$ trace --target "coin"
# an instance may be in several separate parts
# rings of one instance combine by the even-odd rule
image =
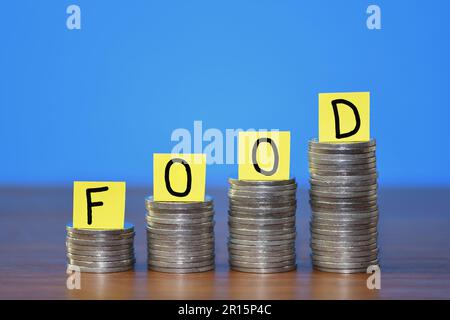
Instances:
[[[134,259],[134,254],[130,254],[111,256],[96,256],[82,255],[78,255],[70,253],[67,253],[67,257],[74,260],[79,261],[101,262],[117,261],[122,260],[127,260]]]
[[[186,273],[197,273],[210,271],[215,269],[215,268],[214,264],[210,264],[212,265],[202,267],[186,268],[173,268],[159,267],[151,265],[147,265],[149,269],[154,271],[168,273],[177,273],[181,274]]]
[[[75,265],[80,267],[99,268],[114,268],[132,265],[135,263],[135,258],[131,259],[114,261],[105,262],[91,261],[82,261],[69,258],[68,259],[68,263],[72,265]]]
[[[68,264],[68,267],[73,270],[75,270],[75,268],[79,268],[81,272],[92,273],[111,273],[128,271],[134,268],[134,265],[129,265],[118,267],[98,268],[89,267],[79,266]]]
[[[97,252],[102,251],[112,251],[125,250],[123,249],[129,250],[132,246],[132,242],[131,244],[121,245],[106,245],[108,244],[102,245],[104,244],[98,245],[79,245],[71,243],[69,243],[66,239],[66,247],[72,249],[86,251],[93,251]]]
[[[296,235],[296,233],[295,232],[287,234],[269,235],[242,235],[237,233],[231,232],[230,233],[230,237],[234,239],[240,240],[259,241],[283,240],[291,240],[295,239]]]
[[[247,268],[230,265],[231,269],[235,271],[251,273],[278,273],[292,271],[296,269],[296,265],[285,266],[276,268]]]
[[[82,250],[74,249],[71,247],[67,247],[67,253],[70,254],[83,256],[100,257],[111,257],[123,255],[129,255],[134,254],[134,249],[131,247],[121,250],[111,250],[107,251],[103,250]]]
[[[229,216],[229,219],[230,223],[240,223],[249,225],[247,224],[254,225],[252,224],[261,225],[274,225],[290,223],[295,223],[295,216],[290,217],[278,218],[268,219],[270,218],[258,219],[246,218],[231,216]]]
[[[124,224],[124,228],[122,229],[105,229],[107,230],[99,229],[83,229],[73,228],[73,224],[71,223],[66,225],[66,231],[75,234],[83,234],[95,236],[111,236],[124,234],[129,233],[134,231],[134,225],[130,223],[125,222]]]
[[[229,180],[228,180],[231,185],[238,186],[279,186],[295,184],[295,178],[290,179],[286,180],[241,180],[229,178]]]
[[[111,241],[105,240],[101,238],[97,239],[81,239],[69,237],[66,240],[69,245],[89,246],[93,246],[95,247],[107,245],[110,246],[116,246],[132,244],[134,239],[133,238],[117,239]]]
[[[159,201],[154,201],[153,196],[148,196],[145,200],[147,206],[151,208],[160,209],[170,209],[168,210],[177,209],[201,209],[205,207],[208,207],[212,206],[213,200],[210,196],[205,196],[205,200],[204,201],[192,202],[187,202],[175,201],[171,202]]]

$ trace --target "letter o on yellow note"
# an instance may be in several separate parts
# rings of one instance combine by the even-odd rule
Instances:
[[[345,142],[370,141],[370,92],[350,92],[348,93],[323,93],[319,94],[319,142]]]
[[[153,192],[155,201],[204,201],[206,181],[206,154],[153,154]]]
[[[290,132],[286,131],[255,131],[251,132],[239,132],[238,139],[238,158],[239,162],[238,173],[239,180],[287,180],[290,176]]]
[[[74,228],[91,229],[124,229],[125,204],[125,182],[87,182],[75,181],[73,189],[73,224]]]

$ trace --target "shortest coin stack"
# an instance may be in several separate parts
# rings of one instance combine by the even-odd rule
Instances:
[[[228,245],[230,268],[237,271],[255,273],[274,273],[290,271],[296,268],[295,240],[296,236],[295,218],[296,208],[296,186],[295,179],[272,181],[254,181],[229,179],[230,189],[228,194],[230,203],[229,214],[229,229],[230,233]]]
[[[311,235],[312,261],[315,269],[328,272],[343,273],[351,273],[366,272],[368,266],[378,264],[377,227],[378,217],[377,194],[377,176],[375,151],[376,147],[375,140],[353,143],[327,143],[310,140],[309,145],[309,165],[311,177],[310,200],[312,214],[310,227]]]
[[[124,229],[105,230],[93,229],[81,229],[73,228],[72,224],[66,225],[67,236],[66,241],[68,264],[72,267],[74,266],[79,267],[81,272],[101,273],[105,273],[126,271],[132,269],[135,263],[134,250],[133,242],[135,233],[133,224],[125,223]]]
[[[213,201],[211,197],[206,196],[204,202],[168,202],[154,201],[152,197],[147,197],[145,201],[147,212],[147,233],[148,255],[148,268],[155,271],[171,273],[186,273],[205,272],[215,269],[214,212]]]

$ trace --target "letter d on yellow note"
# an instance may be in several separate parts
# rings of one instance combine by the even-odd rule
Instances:
[[[238,139],[238,157],[239,161],[238,172],[238,176],[240,180],[287,180],[290,176],[290,132],[286,131],[268,131],[266,132],[258,131],[252,132],[239,132]]]
[[[323,93],[319,94],[319,142],[345,142],[370,141],[370,92],[351,92],[349,93]]]
[[[153,192],[155,201],[204,201],[205,196],[206,174],[206,154],[154,154],[153,158],[154,162],[153,167]]]
[[[73,192],[73,224],[74,228],[92,229],[124,229],[125,202],[125,182],[83,182],[75,181]]]

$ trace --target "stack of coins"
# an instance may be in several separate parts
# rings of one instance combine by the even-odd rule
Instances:
[[[148,268],[151,270],[170,273],[186,273],[203,272],[213,270],[215,266],[214,219],[213,199],[207,195],[204,202],[166,202],[154,201],[152,196],[145,199],[147,214],[147,233],[148,255]]]
[[[135,263],[134,248],[133,243],[135,234],[133,225],[129,223],[125,223],[124,229],[111,230],[83,229],[73,228],[72,224],[66,225],[67,236],[66,241],[68,264],[71,266],[75,266],[79,267],[81,272],[101,273],[118,272],[129,270],[133,268]]]
[[[377,229],[378,216],[377,197],[377,178],[375,150],[376,146],[375,139],[367,142],[343,143],[322,143],[312,139],[309,143],[310,194],[310,202],[312,213],[310,226],[311,236],[312,260],[314,268],[323,271],[341,273],[349,273],[366,272],[368,266],[378,264]]]
[[[256,181],[229,179],[230,189],[228,194],[230,203],[229,214],[229,261],[231,269],[242,272],[261,273],[273,273],[290,271],[296,268],[295,240],[296,236],[295,218],[296,208],[296,190],[297,186],[295,179],[276,181]]]

